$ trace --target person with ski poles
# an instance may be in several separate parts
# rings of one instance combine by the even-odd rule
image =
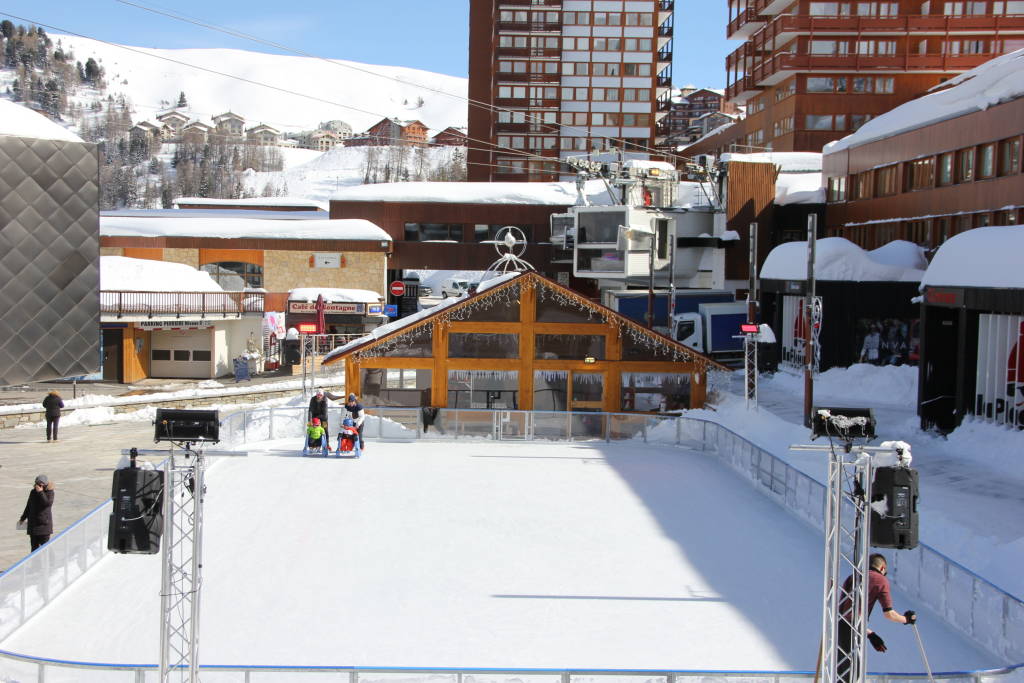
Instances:
[[[891,621],[906,625],[916,624],[916,612],[909,610],[900,615],[893,607],[890,585],[887,575],[887,561],[883,554],[875,553],[869,557],[868,586],[868,600],[867,613],[869,618],[875,602],[881,604],[884,616]],[[837,676],[839,680],[848,683],[852,660],[851,655],[853,636],[851,625],[853,614],[852,575],[845,581],[839,594],[840,602],[838,611],[840,615],[837,636]],[[867,637],[873,648],[879,652],[886,652],[887,648],[883,638],[868,628]]]

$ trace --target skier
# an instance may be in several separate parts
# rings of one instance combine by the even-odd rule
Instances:
[[[355,393],[350,393],[344,406],[353,420],[358,431],[359,447],[360,451],[366,450],[363,438],[363,433],[365,413],[363,406],[358,402]]]
[[[887,560],[881,553],[874,553],[869,557],[868,588],[868,617],[876,601],[880,603],[886,618],[897,623],[908,625],[916,623],[916,613],[910,609],[901,615],[895,611],[892,601],[889,582],[887,575]],[[851,665],[852,636],[851,623],[853,619],[852,600],[852,576],[846,579],[840,592],[839,619],[837,638],[837,676],[840,681],[848,682]],[[883,639],[876,633],[868,629],[867,637],[874,649],[879,652],[886,652],[887,648]]]
[[[306,444],[303,449],[303,454],[308,455],[311,449],[318,448],[325,454],[329,451],[328,436],[319,418],[314,417],[307,425],[306,432]]]

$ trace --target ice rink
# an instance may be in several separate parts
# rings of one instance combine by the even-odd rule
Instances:
[[[708,454],[645,444],[541,444],[475,441],[452,443],[369,443],[363,459],[298,458],[292,441],[251,445],[249,457],[220,459],[208,470],[204,542],[200,658],[204,664],[776,670],[814,670],[821,625],[822,537],[747,484]],[[152,663],[158,661],[160,556],[110,555],[0,647],[26,655],[85,661]],[[928,611],[895,593],[897,610],[917,609],[932,668],[937,672],[995,667],[1003,663],[963,640]],[[869,653],[870,671],[923,672],[913,630],[885,620],[877,607],[869,623],[889,644],[887,654]]]

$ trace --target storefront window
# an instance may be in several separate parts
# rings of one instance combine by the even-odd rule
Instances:
[[[601,335],[549,334],[538,334],[535,338],[535,359],[572,359],[579,360],[590,358],[605,360],[605,337]]]
[[[448,354],[449,358],[495,358],[499,359],[519,357],[519,336],[515,334],[459,333],[449,333]]]
[[[518,408],[518,398],[519,384],[518,371],[476,370],[450,370],[448,374],[448,408],[479,409],[493,409],[498,410]]]
[[[622,398],[621,407],[623,411],[660,412],[688,409],[690,402],[690,375],[681,373],[667,373],[627,372],[622,374]]]
[[[432,372],[428,369],[362,368],[360,372],[361,384],[361,400],[364,405],[414,407],[430,405]]]

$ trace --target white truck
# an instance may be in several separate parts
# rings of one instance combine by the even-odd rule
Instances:
[[[743,302],[700,303],[697,312],[686,312],[674,315],[671,331],[671,337],[679,342],[726,364],[743,359],[743,342],[740,325],[747,322],[747,304]]]

